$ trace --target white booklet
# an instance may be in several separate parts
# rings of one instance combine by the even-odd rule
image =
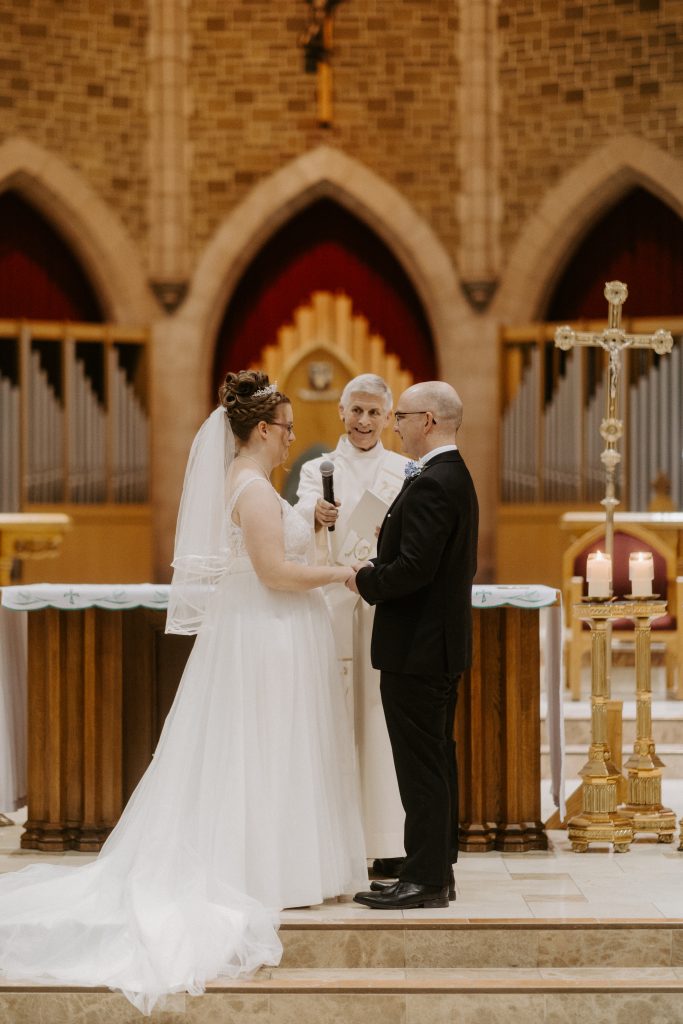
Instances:
[[[336,544],[336,562],[349,565],[366,560],[374,554],[379,530],[390,504],[370,491],[366,490],[351,514],[348,521],[346,535]]]

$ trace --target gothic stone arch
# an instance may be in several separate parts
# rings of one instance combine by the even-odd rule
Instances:
[[[7,139],[0,146],[0,190],[15,188],[53,223],[74,251],[98,294],[107,318],[120,324],[138,324],[148,322],[155,314],[155,304],[145,284],[145,274],[137,248],[119,220],[79,173],[69,166],[59,157],[25,137],[15,136]]]
[[[526,223],[511,253],[503,280],[492,309],[492,314],[499,320],[510,323],[523,323],[536,319],[578,241],[604,211],[636,184],[649,190],[683,217],[683,164],[645,139],[628,135],[613,138],[566,174],[546,195],[537,210]]]
[[[335,148],[323,144],[288,164],[257,185],[220,225],[199,261],[192,280],[187,300],[179,311],[179,316],[196,327],[201,351],[197,353],[200,372],[209,381],[215,335],[226,305],[245,268],[267,239],[288,219],[316,198],[326,195],[343,205],[377,232],[409,274],[424,305],[434,336],[438,363],[442,366],[447,349],[457,343],[456,324],[470,313],[448,254],[430,226],[397,190],[361,163]]]

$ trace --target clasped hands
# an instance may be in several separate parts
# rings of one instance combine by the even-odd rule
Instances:
[[[370,566],[373,564],[369,561],[368,561],[354,563],[351,567],[352,573],[345,581],[345,587],[355,594],[359,594],[356,583],[356,575],[358,571],[366,566]]]
[[[319,498],[316,503],[314,516],[317,526],[328,528],[336,523],[338,516],[338,510],[341,504],[338,500],[333,503],[327,501],[323,498]],[[349,567],[349,575],[343,583],[352,593],[359,594],[355,581],[357,571],[365,566],[373,564],[368,561],[355,563]]]

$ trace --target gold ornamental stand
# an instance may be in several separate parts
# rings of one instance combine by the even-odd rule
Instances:
[[[609,700],[608,657],[608,624],[612,619],[621,618],[628,614],[624,602],[604,601],[589,598],[585,603],[573,605],[576,616],[587,621],[591,630],[591,741],[588,760],[579,773],[582,778],[582,811],[568,821],[568,835],[574,852],[585,852],[591,843],[612,843],[616,852],[627,852],[633,839],[633,826],[629,817],[618,811],[619,789],[622,776],[612,761],[611,754],[607,741],[607,713]]]
[[[30,560],[56,557],[60,552],[64,533],[72,528],[73,522],[70,516],[59,513],[2,513],[0,517],[0,587],[10,585],[13,564],[15,560]]]
[[[676,825],[675,813],[661,804],[661,789],[663,764],[657,755],[652,734],[651,693],[651,622],[666,612],[666,602],[652,597],[642,598],[632,597],[625,602],[628,609],[625,616],[635,619],[636,727],[636,736],[633,752],[625,766],[628,779],[627,801],[618,811],[630,820],[634,833],[655,833],[659,842],[673,842]]]

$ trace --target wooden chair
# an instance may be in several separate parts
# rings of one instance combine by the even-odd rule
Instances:
[[[667,614],[652,623],[653,642],[663,643],[665,647],[667,691],[672,696],[683,700],[683,577],[677,577],[677,561],[676,550],[647,528],[621,524],[614,530],[613,593],[620,598],[631,591],[628,570],[630,552],[649,551],[653,553],[654,571],[653,592],[667,601]],[[572,699],[579,700],[581,696],[581,666],[583,657],[590,649],[590,631],[588,625],[573,617],[573,605],[588,593],[585,580],[588,553],[605,549],[605,526],[600,524],[579,537],[566,551],[563,557],[563,594],[568,637],[565,647],[566,676]],[[626,641],[634,629],[633,620],[624,619],[613,622],[614,635]]]

